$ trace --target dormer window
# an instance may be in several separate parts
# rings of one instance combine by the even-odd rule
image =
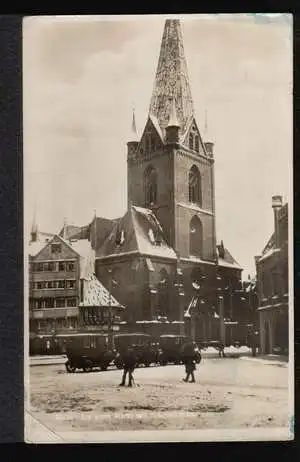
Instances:
[[[189,202],[196,204],[200,206],[202,205],[202,201],[201,180],[201,176],[199,171],[197,167],[195,165],[190,169],[189,176]]]
[[[189,148],[193,150],[194,146],[194,138],[193,133],[190,133],[189,136]]]
[[[115,241],[118,246],[123,244],[125,240],[125,233],[124,229],[120,230],[119,228],[116,233],[116,237]]]
[[[195,127],[192,127],[192,129],[189,135],[189,148],[194,151],[199,152],[200,143],[199,139],[199,135],[198,135]]]
[[[122,228],[121,235],[120,244],[122,245],[124,243],[125,239],[125,232]]]
[[[195,135],[195,151],[198,152],[199,152],[199,136],[197,135]]]
[[[61,244],[54,243],[56,244],[52,244],[51,247],[51,252],[54,253],[61,253],[62,249]]]
[[[151,206],[157,203],[157,173],[156,171],[153,167],[149,166],[145,173],[144,179],[145,183],[145,200],[146,206]]]
[[[156,242],[153,230],[150,228],[148,232],[149,240],[150,238],[151,243],[155,244]]]
[[[145,151],[148,152],[150,151],[150,140],[149,135],[146,135],[145,140]]]

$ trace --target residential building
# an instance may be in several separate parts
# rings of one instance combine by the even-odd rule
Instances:
[[[277,352],[288,353],[289,333],[289,282],[288,259],[288,204],[283,204],[282,196],[272,196],[272,205],[274,216],[274,231],[263,250],[261,255],[255,257],[257,277],[258,305],[260,329],[260,346],[262,354],[279,353]]]
[[[95,261],[95,254],[88,239],[83,239],[67,241],[58,235],[54,235],[47,243],[31,241],[29,248],[29,325],[31,333],[53,334],[70,329],[81,329],[87,327],[91,318],[89,308],[102,308],[103,320],[108,319],[107,304],[111,305],[112,309],[121,307],[119,303],[109,295],[108,291],[94,275]],[[83,323],[83,309],[87,312],[86,321]]]

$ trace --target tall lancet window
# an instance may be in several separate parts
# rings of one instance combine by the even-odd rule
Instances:
[[[198,152],[199,152],[199,136],[197,135],[195,135],[195,151]]]
[[[155,169],[151,166],[149,166],[146,171],[145,174],[144,180],[145,190],[145,200],[146,206],[150,206],[156,204],[157,202],[157,173]]]
[[[194,137],[193,133],[190,133],[189,136],[189,148],[192,150],[194,150]]]
[[[190,224],[189,234],[190,238],[190,254],[191,256],[200,257],[201,259],[203,252],[203,231],[202,224],[200,220],[197,216],[195,216],[191,219]]]
[[[201,176],[199,171],[197,167],[195,165],[190,169],[189,176],[189,202],[197,204],[200,206],[202,205],[202,201],[201,180]]]

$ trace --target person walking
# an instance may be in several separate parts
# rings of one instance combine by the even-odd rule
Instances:
[[[185,367],[186,377],[183,381],[188,383],[190,376],[191,378],[190,382],[195,383],[195,377],[194,372],[196,369],[196,352],[193,342],[192,344],[188,344],[184,346],[183,351],[183,360]]]
[[[187,357],[185,361],[185,365],[186,377],[183,381],[188,382],[190,377],[191,377],[190,383],[195,383],[195,377],[194,372],[196,369],[196,363],[194,358],[191,355]]]
[[[137,359],[134,350],[134,348],[129,346],[126,351],[122,358],[124,366],[123,374],[121,384],[118,386],[125,386],[126,384],[126,377],[128,373],[128,386],[132,388],[132,383],[134,382],[133,373],[136,365]]]

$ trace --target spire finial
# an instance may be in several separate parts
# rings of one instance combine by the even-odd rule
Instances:
[[[130,141],[138,141],[138,137],[136,125],[135,111],[135,107],[133,102],[133,111],[132,120],[131,133],[131,137]]]
[[[66,240],[67,236],[67,219],[65,215],[64,219],[63,228],[63,239]]]
[[[178,121],[176,108],[175,97],[172,98],[171,106],[170,119],[169,117],[168,127],[179,127],[179,123]]]
[[[204,130],[204,134],[207,135],[208,131],[208,120],[207,113],[207,109],[205,109],[205,119]]]
[[[37,205],[35,202],[35,206],[34,209],[32,225],[31,230],[31,241],[36,241],[37,239],[38,230],[37,219]]]

